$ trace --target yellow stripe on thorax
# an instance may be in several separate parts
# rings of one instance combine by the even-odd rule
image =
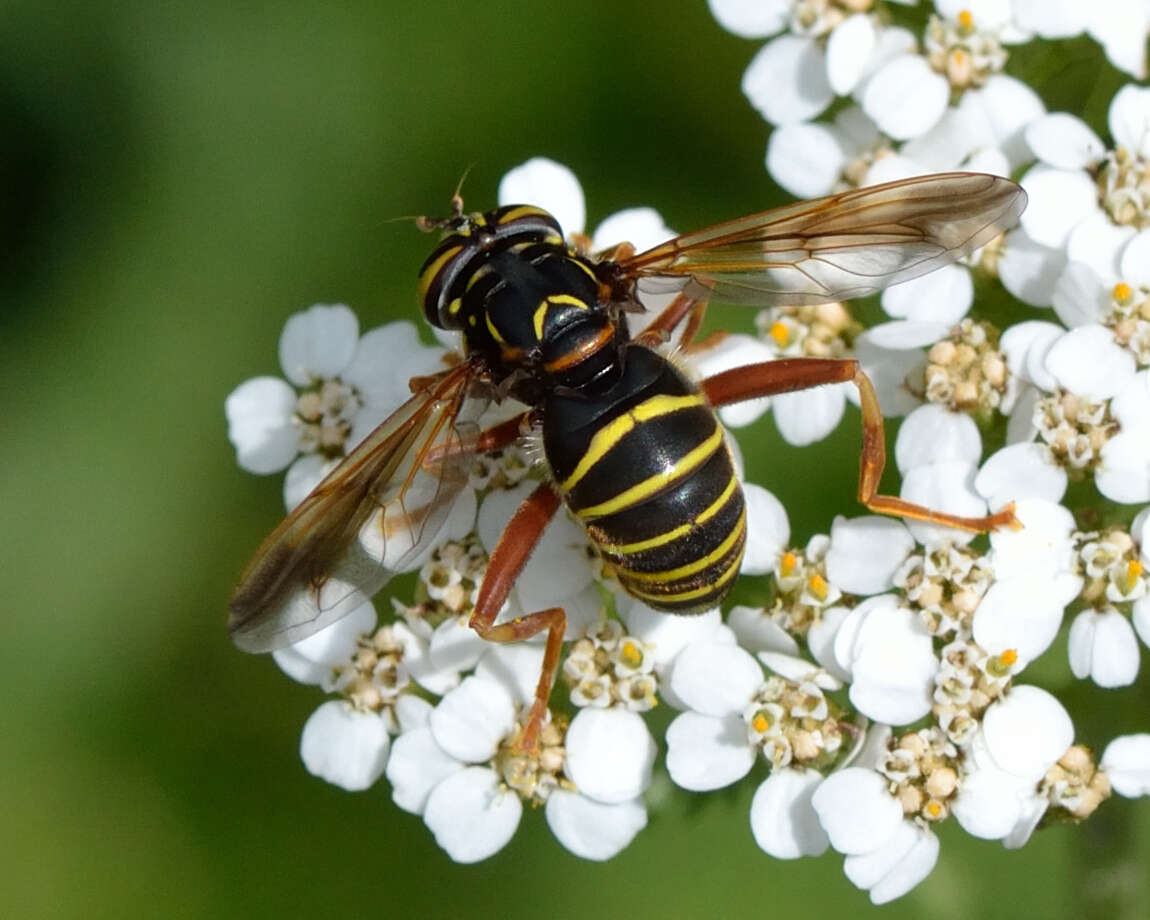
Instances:
[[[654,572],[627,572],[627,579],[641,582],[658,583],[670,583],[695,574],[718,562],[728,554],[742,536],[746,520],[746,511],[744,507],[736,524],[729,535],[711,552],[699,559],[674,569]]]
[[[562,491],[569,492],[623,437],[640,423],[679,410],[704,404],[701,394],[691,394],[684,396],[657,395],[646,400],[627,412],[603,426],[594,434],[586,451],[573,471],[560,485]]]
[[[722,446],[723,430],[716,424],[715,432],[697,447],[687,453],[669,469],[652,476],[605,502],[578,510],[576,515],[585,520],[611,514],[636,504],[656,494],[669,485],[702,465]]]
[[[542,341],[546,314],[550,307],[565,304],[581,309],[588,309],[586,302],[574,296],[565,294],[554,294],[542,300],[533,315],[533,326],[537,341]]]

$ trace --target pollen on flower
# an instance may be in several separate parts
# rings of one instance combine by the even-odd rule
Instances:
[[[293,420],[299,429],[300,449],[302,453],[317,453],[330,458],[341,457],[345,452],[347,439],[351,431],[353,418],[363,405],[363,400],[354,388],[336,378],[316,381],[313,386],[301,392],[297,399]]]
[[[957,790],[957,767],[960,752],[953,742],[936,726],[903,735],[889,742],[886,754],[877,767],[879,773],[889,780],[892,793],[901,806],[906,817],[920,819],[930,823],[941,821],[949,815],[949,800]]]
[[[953,411],[985,416],[1000,405],[1008,384],[1008,370],[1005,358],[998,348],[998,331],[988,323],[978,323],[966,318],[944,339],[935,344],[928,353],[928,362],[923,372],[923,394],[927,401],[947,406]]]
[[[1111,308],[1100,321],[1113,331],[1115,342],[1130,352],[1140,368],[1150,366],[1150,289],[1140,284],[1136,288],[1121,280],[1111,289]]]
[[[796,682],[773,676],[768,678],[743,711],[749,745],[759,748],[772,766],[781,767],[794,763],[817,768],[828,766],[842,747],[843,735],[838,707],[826,698],[822,690],[810,681]]]
[[[932,69],[946,77],[954,92],[984,85],[991,76],[1003,70],[1008,55],[997,33],[993,31],[977,29],[972,14],[964,10],[953,23],[933,15],[929,21],[924,40],[926,58]]]
[[[1075,536],[1080,542],[1079,558],[1086,580],[1080,595],[1085,603],[1098,607],[1116,604],[1128,604],[1146,595],[1148,587],[1143,565],[1138,556],[1138,548],[1130,535],[1122,528],[1113,528],[1105,533],[1080,533]]]
[[[873,5],[873,0],[795,0],[791,8],[789,27],[794,34],[815,38],[824,38],[850,14],[869,11]]]
[[[818,305],[796,306],[781,306],[762,311],[757,316],[755,322],[761,338],[782,357],[842,357],[849,354],[854,340],[863,330],[862,325],[855,320],[843,304],[836,302]]]
[[[943,638],[950,638],[970,632],[974,611],[993,580],[993,570],[987,557],[976,553],[968,547],[943,543],[909,557],[895,573],[893,583],[903,591],[911,609],[916,611],[931,634]]]
[[[469,485],[477,490],[509,489],[521,482],[532,470],[531,448],[518,444],[512,444],[505,447],[479,455],[473,462],[469,477]]]
[[[1105,772],[1096,766],[1091,750],[1082,745],[1073,745],[1045,775],[1039,790],[1064,817],[1073,821],[1080,821],[1090,816],[1111,793],[1110,781]]]
[[[550,712],[540,731],[538,749],[531,753],[523,751],[517,743],[523,727],[518,725],[516,731],[500,747],[495,757],[493,765],[505,786],[516,793],[526,802],[535,806],[543,805],[551,793],[557,788],[573,789],[572,784],[561,774],[566,755],[564,744],[567,726],[564,721],[552,718]]]
[[[624,633],[622,625],[616,620],[604,620],[597,629],[574,643],[563,665],[563,674],[571,689],[571,701],[575,706],[605,708],[619,703],[632,712],[648,711],[657,705],[658,678],[654,672],[654,662],[649,645],[634,637]]]
[[[791,550],[783,553],[779,565],[773,575],[774,598],[764,612],[770,619],[793,635],[801,637],[820,619],[821,611],[837,603],[842,598],[842,592],[827,580],[825,560],[829,539],[826,535],[815,535],[801,553]]]
[[[962,638],[952,642],[942,649],[939,669],[935,677],[932,711],[939,729],[951,743],[962,746],[970,742],[978,730],[981,718],[990,704],[1002,697],[1011,684],[1012,673],[1005,660],[1017,657],[1010,652],[993,656],[988,654],[970,639]]]
[[[1033,422],[1041,438],[1051,450],[1051,458],[1066,470],[1072,479],[1080,480],[1093,473],[1100,461],[1102,447],[1118,432],[1120,426],[1110,413],[1108,400],[1092,400],[1060,389],[1037,401],[1033,414]]]
[[[1114,222],[1119,225],[1128,226],[1141,230],[1150,226],[1150,162],[1120,147],[1108,153],[1100,165],[1097,176],[1097,182],[1100,203]]]
[[[465,617],[470,615],[487,565],[487,556],[478,540],[472,535],[461,541],[448,541],[436,548],[421,569],[416,594],[418,603],[415,609],[434,626],[449,617]]]
[[[404,645],[396,635],[393,625],[380,626],[374,633],[359,637],[356,650],[348,664],[336,669],[332,689],[342,694],[356,711],[386,714],[390,722],[394,721],[391,709],[398,698],[410,685],[410,676],[404,661]]]

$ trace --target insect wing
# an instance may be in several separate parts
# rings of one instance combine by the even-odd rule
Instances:
[[[915,278],[969,254],[1013,225],[1027,204],[1024,190],[1009,179],[979,173],[946,173],[911,178],[850,191],[741,218],[684,235],[619,262],[625,273],[637,278],[640,290],[653,293],[684,289],[697,297],[758,306],[816,304],[865,296],[890,285]]]
[[[380,425],[334,469],[266,539],[244,571],[230,603],[229,632],[236,645],[249,652],[266,652],[298,642],[351,612],[380,590],[392,575],[418,566],[442,529],[454,501],[467,482],[478,430],[475,420],[487,403],[471,394],[474,373],[466,363],[437,376]]]

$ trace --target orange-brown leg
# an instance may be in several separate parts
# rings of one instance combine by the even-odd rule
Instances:
[[[684,346],[689,345],[697,334],[705,314],[707,303],[680,293],[644,330],[635,337],[636,341],[648,347],[654,348],[666,342],[677,327],[685,320],[687,324],[680,341]]]
[[[528,718],[516,746],[531,754],[537,750],[539,734],[556,674],[566,623],[565,611],[560,607],[548,608],[495,626],[494,621],[546,526],[560,505],[560,497],[549,482],[539,485],[516,511],[492,552],[469,624],[482,638],[497,642],[509,642],[527,639],[546,629],[547,635],[542,671]]]
[[[713,406],[718,407],[754,398],[802,390],[825,384],[848,382],[855,384],[860,396],[863,425],[863,443],[860,458],[858,500],[872,511],[945,525],[979,533],[1001,527],[1021,528],[1013,513],[1013,503],[994,514],[977,518],[961,517],[940,512],[891,496],[876,494],[886,460],[883,419],[873,384],[854,359],[793,358],[741,367],[718,374],[702,383],[703,392]]]

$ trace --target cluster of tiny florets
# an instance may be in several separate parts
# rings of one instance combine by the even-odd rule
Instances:
[[[822,690],[811,681],[795,682],[771,675],[743,711],[749,743],[760,750],[773,767],[785,767],[794,763],[805,766],[824,767],[832,763],[843,745],[844,733],[838,707],[828,700]]]
[[[570,649],[563,667],[563,673],[571,688],[571,701],[575,706],[604,708],[617,704],[636,712],[648,711],[657,705],[658,680],[654,671],[654,661],[649,644],[624,632],[622,624],[615,620],[604,620],[596,631],[576,641]]]
[[[933,69],[947,78],[953,91],[982,86],[990,76],[1003,70],[1008,56],[996,32],[978,29],[971,13],[964,11],[953,21],[934,16],[930,19],[924,39],[926,58]]]
[[[927,401],[943,405],[953,411],[985,416],[1000,405],[1008,384],[1008,371],[1005,358],[998,349],[998,332],[989,324],[965,319],[945,338],[933,345],[928,353],[924,377],[924,396]]]
[[[974,612],[993,579],[993,570],[988,559],[966,547],[946,542],[910,555],[896,573],[893,582],[903,593],[932,635],[945,639],[969,633]]]
[[[950,814],[950,801],[957,791],[959,782],[958,750],[954,743],[938,728],[934,726],[905,734],[892,741],[876,769],[889,781],[890,793],[900,804],[906,817],[936,824]]]

